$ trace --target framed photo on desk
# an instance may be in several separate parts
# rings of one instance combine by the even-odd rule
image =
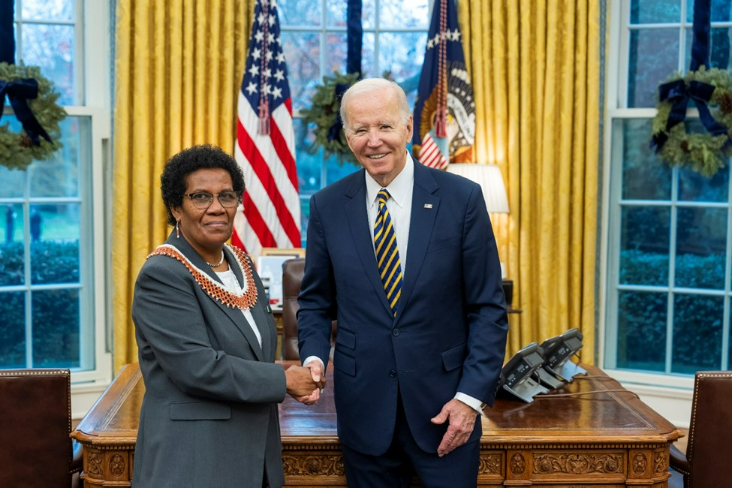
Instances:
[[[282,277],[282,267],[284,262],[290,259],[305,257],[305,248],[263,248],[257,260],[257,269],[266,291],[267,291],[270,305],[274,311],[281,311],[283,304]]]

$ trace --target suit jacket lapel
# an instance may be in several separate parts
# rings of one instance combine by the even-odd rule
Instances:
[[[263,360],[263,352],[254,332],[244,316],[241,310],[235,308],[231,308],[216,300],[211,299],[232,321],[248,341],[258,360]],[[175,247],[193,264],[200,270],[216,281],[223,284],[216,273],[209,267],[205,261],[192,247],[183,237],[179,239],[171,234],[166,243]],[[233,257],[227,253],[226,255],[229,266],[233,271],[240,283],[243,284],[243,278]]]
[[[386,297],[379,273],[372,242],[373,238],[368,220],[366,197],[365,170],[360,170],[353,178],[352,183],[348,188],[345,194],[347,198],[345,208],[354,245],[367,277],[374,287],[377,295],[388,313],[392,313]]]
[[[440,203],[440,198],[433,194],[440,188],[430,174],[429,170],[415,159],[414,166],[414,185],[411,212],[408,246],[408,257],[405,270],[405,276],[399,308],[403,309],[407,306],[420,272],[431,236],[434,224]],[[402,314],[397,313],[397,322]]]

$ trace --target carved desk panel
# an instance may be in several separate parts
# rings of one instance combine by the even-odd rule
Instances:
[[[681,435],[677,429],[596,367],[584,366],[589,374],[587,378],[578,379],[561,390],[540,396],[531,404],[500,397],[492,408],[486,408],[483,428],[478,486],[533,486],[613,488],[635,486],[659,488],[667,486],[670,444]],[[132,364],[125,367],[72,434],[84,447],[84,471],[82,475],[88,488],[111,486],[130,486],[139,413],[144,387],[138,365]],[[331,388],[326,388],[318,405],[309,408],[288,398],[280,408],[284,469],[287,486],[345,486],[345,477],[336,430],[336,418]]]

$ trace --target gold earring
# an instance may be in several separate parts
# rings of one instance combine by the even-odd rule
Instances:
[[[179,221],[176,221],[176,238],[180,238]]]

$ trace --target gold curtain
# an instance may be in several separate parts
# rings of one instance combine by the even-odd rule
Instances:
[[[533,341],[541,341],[576,326],[584,335],[581,361],[593,364],[595,348],[595,298],[600,118],[599,100],[600,78],[600,2],[593,0],[458,0],[459,21],[476,101],[476,161],[498,164],[501,168],[509,197],[510,215],[492,215],[501,257],[506,266],[507,279],[514,279],[514,304],[524,312],[510,316],[509,355]]]
[[[116,374],[123,365],[137,360],[137,350],[130,313],[135,279],[148,253],[165,239],[170,231],[160,193],[159,178],[166,160],[181,149],[202,143],[216,144],[229,153],[234,149],[237,98],[244,67],[249,32],[252,23],[254,0],[117,0],[116,18],[115,101],[114,128],[114,222],[112,259],[114,286],[114,368]]]

